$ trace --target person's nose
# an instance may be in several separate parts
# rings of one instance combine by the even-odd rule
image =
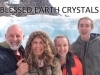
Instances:
[[[13,39],[16,41],[17,39],[17,37],[15,35]]]
[[[40,43],[37,43],[37,47],[40,47]]]
[[[64,48],[65,47],[61,46],[61,50],[64,50]]]

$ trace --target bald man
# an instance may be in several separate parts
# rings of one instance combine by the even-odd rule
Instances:
[[[15,25],[11,25],[10,28],[9,26],[5,35],[6,41],[0,43],[0,75],[22,75],[28,71],[28,64],[25,62],[23,62],[24,54],[24,49],[21,44],[22,44],[22,42],[24,38],[24,34],[21,27],[19,25],[13,24]],[[19,62],[20,64],[21,65],[18,64]]]

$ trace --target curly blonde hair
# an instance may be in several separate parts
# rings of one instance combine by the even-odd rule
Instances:
[[[38,59],[34,53],[32,49],[32,42],[34,39],[34,38],[38,37],[42,39],[44,43],[44,49],[45,49],[42,55],[42,59],[44,60],[44,66],[52,66],[53,64],[54,55],[53,52],[54,46],[48,35],[44,32],[42,31],[34,31],[36,32],[32,32],[30,35],[26,44],[25,51],[26,51],[25,54],[25,59],[28,64],[30,69],[31,69],[35,66],[37,66],[37,61]]]

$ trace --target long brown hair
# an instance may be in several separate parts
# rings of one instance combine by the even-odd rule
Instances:
[[[45,49],[42,55],[42,59],[44,60],[44,66],[52,66],[53,65],[52,61],[53,63],[54,55],[52,49],[55,49],[52,47],[54,47],[52,42],[47,34],[48,33],[46,33],[42,31],[34,31],[36,32],[32,32],[30,35],[26,44],[25,51],[26,51],[25,54],[25,58],[28,64],[30,69],[31,69],[35,66],[37,66],[37,59],[38,59],[34,53],[32,49],[32,42],[34,39],[34,38],[38,37],[42,39],[43,40]]]
[[[56,44],[56,40],[59,38],[63,38],[67,39],[68,43],[68,53],[66,55],[66,67],[68,75],[72,75],[71,67],[75,67],[75,61],[73,57],[74,57],[74,56],[71,45],[70,44],[68,37],[64,35],[58,35],[54,40],[55,45]],[[57,55],[58,59],[60,56],[58,53]],[[62,64],[61,69],[63,69],[64,65],[63,66]]]

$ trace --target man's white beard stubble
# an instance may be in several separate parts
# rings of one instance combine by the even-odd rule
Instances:
[[[17,46],[13,46],[9,43],[10,42],[6,40],[7,44],[9,45],[11,49],[15,51],[18,50],[21,45],[21,41]]]

